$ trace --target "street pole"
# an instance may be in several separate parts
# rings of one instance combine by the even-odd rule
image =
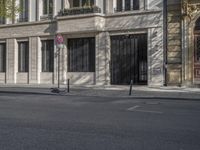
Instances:
[[[56,41],[56,42],[58,49],[58,55],[57,53],[58,57],[58,79],[57,77],[58,81],[58,90],[59,92],[60,84],[60,52],[62,48],[64,40],[61,34],[58,34],[55,39]]]
[[[60,87],[60,48],[58,48],[58,90]]]
[[[129,96],[133,95],[132,94],[132,92],[133,80],[131,80],[130,85]]]

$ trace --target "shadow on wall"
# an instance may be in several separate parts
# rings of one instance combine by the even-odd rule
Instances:
[[[156,9],[162,9],[163,7],[163,0],[150,0],[151,2],[150,1],[149,6],[150,10],[151,8]]]
[[[95,83],[95,73],[80,72],[78,73],[68,73],[68,77],[70,80],[70,84],[81,85],[94,85]]]
[[[54,36],[57,32],[57,30],[58,26],[57,28],[57,22],[56,22],[52,20],[50,21],[52,22],[50,22],[48,27],[44,30],[44,33],[50,33],[48,34]]]
[[[107,18],[106,27],[107,29],[112,30],[118,28],[116,29],[123,30],[130,30],[134,28],[134,29],[138,29],[151,27],[154,26],[154,27],[158,26],[162,26],[162,24],[163,18],[161,13],[159,14],[154,15],[146,14],[147,15],[141,14],[142,15],[132,16],[120,17],[113,19],[114,18],[108,19]]]

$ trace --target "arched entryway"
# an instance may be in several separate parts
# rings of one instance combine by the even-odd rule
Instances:
[[[193,75],[194,80],[194,84],[200,84],[200,16],[196,21],[194,31],[194,60],[193,58],[194,62],[194,77]]]

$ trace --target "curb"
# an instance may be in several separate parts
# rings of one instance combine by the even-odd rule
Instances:
[[[169,96],[171,97],[163,96],[158,96],[160,95],[156,96],[155,95],[153,96],[139,96],[136,94],[135,96],[134,94],[130,96],[123,95],[115,96],[116,95],[112,96],[109,96],[105,95],[101,96],[97,94],[92,94],[90,95],[86,94],[70,93],[63,92],[59,93],[45,92],[32,92],[26,91],[28,92],[16,91],[0,91],[0,94],[16,94],[33,95],[41,95],[58,96],[73,96],[90,97],[98,97],[115,98],[119,98],[134,99],[132,98],[137,99],[147,99],[154,100],[152,99],[157,100],[157,99],[166,100],[177,100],[194,101],[200,101],[200,98],[184,97],[177,97]]]

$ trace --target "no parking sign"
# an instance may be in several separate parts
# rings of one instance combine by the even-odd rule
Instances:
[[[63,44],[64,40],[63,36],[60,34],[58,34],[55,39],[56,44],[58,48],[63,48]]]

